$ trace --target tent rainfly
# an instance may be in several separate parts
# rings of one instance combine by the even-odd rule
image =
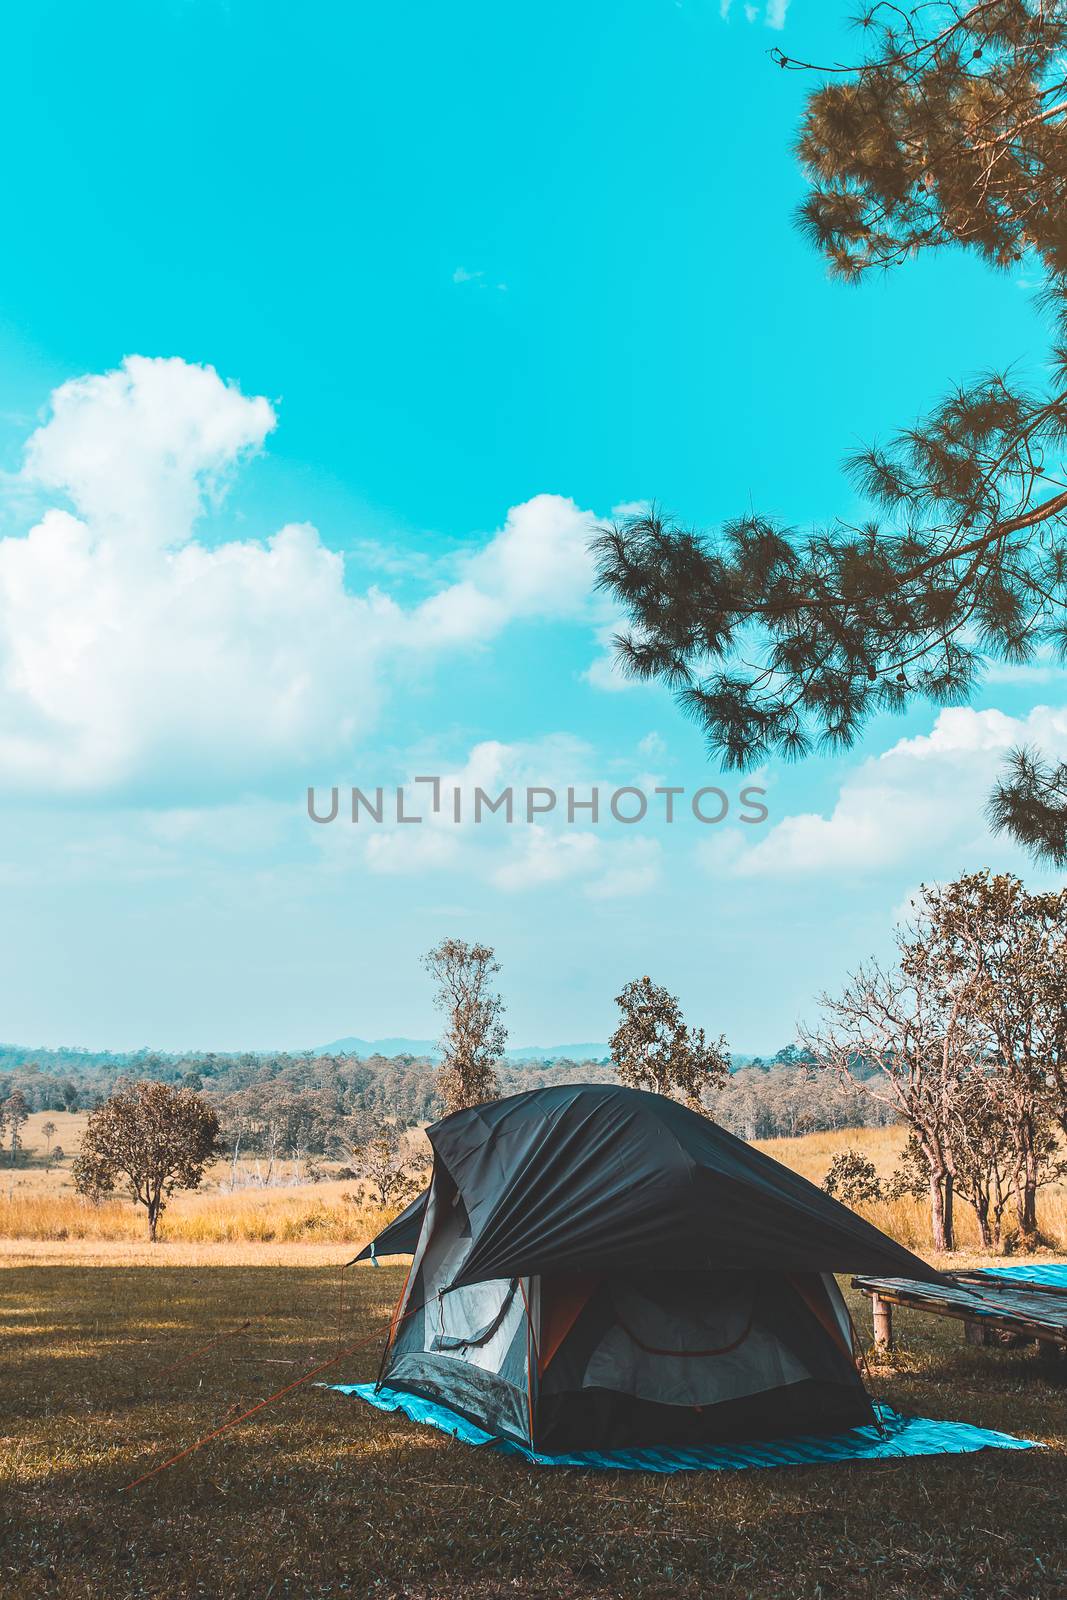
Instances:
[[[832,1434],[876,1420],[857,1370],[850,1322],[834,1272],[939,1279],[935,1270],[810,1183],[705,1118],[662,1096],[600,1083],[539,1089],[454,1114],[428,1129],[434,1160],[429,1189],[363,1251],[361,1258],[412,1252],[412,1265],[392,1322],[378,1384],[443,1406],[493,1434],[545,1453],[657,1446],[678,1447],[797,1434]]]

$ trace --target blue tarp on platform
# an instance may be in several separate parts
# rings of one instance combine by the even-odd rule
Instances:
[[[874,1427],[860,1427],[835,1436],[804,1436],[690,1449],[639,1449],[608,1452],[574,1452],[557,1455],[539,1454],[515,1442],[497,1438],[439,1404],[403,1392],[369,1384],[331,1386],[341,1394],[354,1395],[383,1411],[401,1411],[414,1422],[429,1424],[470,1445],[491,1447],[536,1465],[666,1473],[694,1470],[727,1470],[971,1453],[987,1449],[1016,1450],[1041,1447],[1036,1442],[962,1423],[903,1417],[884,1405],[876,1406],[883,1432]]]
[[[977,1270],[976,1275],[1015,1280],[1021,1285],[1030,1284],[1051,1288],[1061,1288],[1067,1291],[1067,1263],[1035,1263],[1033,1264],[1008,1265]]]

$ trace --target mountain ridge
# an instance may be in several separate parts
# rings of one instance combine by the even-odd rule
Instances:
[[[370,1041],[356,1036],[346,1036],[314,1048],[315,1055],[343,1054],[363,1056],[408,1054],[438,1059],[442,1053],[436,1040],[389,1037]],[[548,1046],[529,1045],[506,1050],[503,1058],[508,1061],[550,1061],[563,1059],[603,1061],[610,1056],[609,1046],[605,1042],[583,1043]]]

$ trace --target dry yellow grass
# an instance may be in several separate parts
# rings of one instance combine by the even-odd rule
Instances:
[[[884,1128],[857,1128],[807,1134],[793,1138],[781,1138],[754,1142],[757,1147],[816,1184],[821,1184],[835,1155],[848,1148],[860,1149],[874,1164],[882,1177],[887,1178],[898,1163],[906,1138],[905,1130],[900,1125]]]
[[[255,1181],[262,1176],[262,1163],[242,1161],[235,1175],[228,1161],[217,1162],[209,1169],[199,1192],[174,1194],[160,1224],[160,1239],[206,1244],[318,1241],[342,1244],[371,1238],[389,1216],[366,1202],[362,1185],[349,1181],[293,1182],[291,1175],[301,1170],[294,1162],[280,1162],[270,1187]],[[26,1124],[20,1162],[12,1168],[8,1150],[0,1158],[0,1238],[49,1241],[138,1241],[146,1235],[145,1213],[123,1196],[95,1205],[76,1194],[70,1169],[87,1119],[87,1113],[42,1112],[33,1114]],[[50,1121],[57,1127],[51,1143],[60,1145],[65,1155],[57,1165],[47,1161],[44,1125]]]
[[[359,1184],[336,1180],[304,1185],[283,1181],[266,1188],[255,1183],[255,1163],[240,1166],[235,1189],[229,1165],[220,1161],[208,1172],[200,1192],[175,1195],[164,1213],[159,1231],[162,1241],[205,1245],[289,1243],[362,1243],[382,1225],[387,1216],[368,1204]],[[95,1206],[75,1194],[69,1168],[85,1119],[84,1114],[38,1113],[28,1123],[27,1165],[0,1169],[0,1239],[69,1242],[91,1241],[135,1242],[145,1235],[144,1212],[122,1197]],[[898,1162],[905,1135],[900,1127],[880,1129],[853,1129],[759,1142],[759,1148],[819,1185],[835,1154],[852,1147],[868,1155],[883,1178],[888,1178]],[[917,1252],[929,1252],[929,1218],[923,1201],[906,1198],[857,1207],[873,1223]],[[1039,1196],[1039,1226],[1058,1248],[1067,1248],[1067,1188],[1055,1185]],[[40,1124],[53,1119],[66,1158],[57,1168],[36,1164],[45,1147]],[[979,1252],[979,1239],[973,1215],[965,1204],[957,1205],[957,1241],[961,1251]],[[287,1162],[281,1169],[282,1179],[291,1169]]]
[[[353,1192],[351,1184],[325,1183],[293,1188],[272,1189],[214,1190],[200,1194],[175,1196],[164,1213],[159,1230],[161,1240],[201,1243],[320,1241],[340,1244],[369,1239],[390,1215],[363,1203]],[[38,1189],[0,1197],[0,1238],[63,1241],[102,1240],[143,1240],[146,1230],[144,1211],[126,1199],[115,1199],[96,1205],[71,1192],[43,1192]]]
[[[758,1142],[759,1148],[815,1183],[822,1184],[834,1155],[849,1148],[860,1151],[872,1161],[882,1179],[888,1179],[898,1163],[907,1133],[900,1126],[887,1128],[859,1128],[812,1134],[794,1138]],[[923,1201],[907,1197],[858,1205],[855,1209],[888,1234],[919,1253],[930,1254],[929,1210]],[[1041,1190],[1038,1201],[1039,1230],[1058,1248],[1067,1250],[1067,1187],[1061,1184]],[[973,1212],[961,1201],[955,1211],[957,1246],[962,1252],[979,1253],[980,1240]]]
[[[0,1193],[7,1195],[13,1190],[53,1190],[64,1185],[70,1186],[70,1165],[79,1148],[88,1113],[51,1111],[31,1113],[21,1133],[22,1145],[17,1166],[12,1167],[10,1150],[6,1144],[0,1155]],[[64,1155],[59,1167],[53,1167],[46,1159],[49,1147],[62,1147]],[[56,1131],[49,1141],[43,1130],[47,1123],[53,1124]]]

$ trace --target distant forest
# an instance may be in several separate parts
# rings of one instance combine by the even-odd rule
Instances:
[[[343,1156],[354,1123],[394,1119],[409,1125],[431,1121],[440,1113],[435,1091],[436,1065],[425,1056],[384,1056],[192,1053],[173,1056],[149,1051],[122,1054],[71,1050],[35,1050],[0,1045],[0,1103],[19,1090],[31,1111],[94,1109],[124,1080],[149,1079],[185,1085],[203,1093],[218,1111],[228,1146],[290,1157]],[[827,1074],[815,1070],[801,1050],[790,1044],[765,1061],[757,1059],[733,1071],[728,1085],[709,1099],[709,1114],[733,1132],[748,1140],[888,1122],[891,1114],[857,1087],[845,1091]],[[506,1095],[550,1084],[614,1081],[610,1061],[559,1061],[506,1063],[499,1068],[500,1091]]]

